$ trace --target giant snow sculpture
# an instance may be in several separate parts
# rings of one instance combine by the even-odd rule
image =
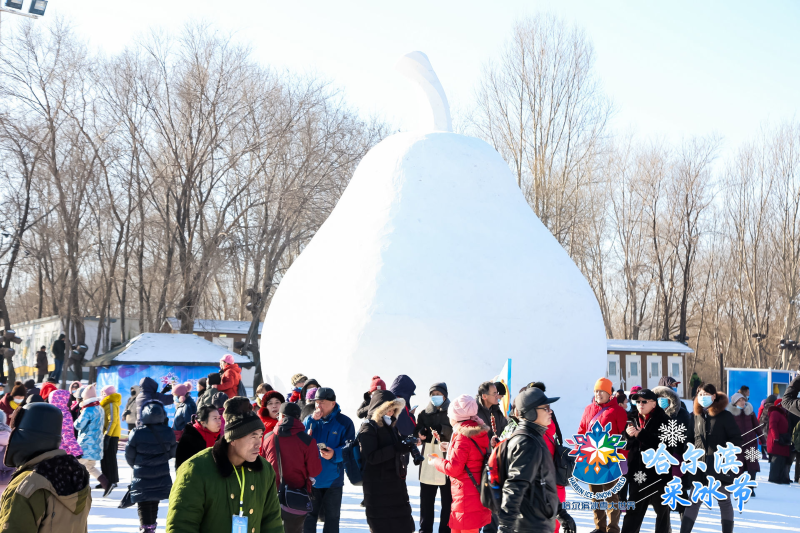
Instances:
[[[445,381],[452,397],[465,393],[475,396],[479,383],[496,375],[508,357],[513,359],[512,393],[532,380],[546,382],[548,395],[562,397],[554,407],[565,432],[575,431],[584,406],[591,401],[594,382],[605,373],[606,349],[602,318],[594,293],[574,263],[526,202],[507,164],[487,142],[453,133],[446,96],[424,53],[414,52],[403,57],[396,67],[421,86],[430,101],[431,129],[397,134],[378,143],[363,159],[335,209],[285,275],[267,312],[261,341],[262,369],[266,381],[282,392],[289,390],[289,377],[299,371],[334,389],[344,412],[353,418],[372,377],[379,374],[388,384],[399,374],[407,374],[416,382],[418,395],[411,403],[425,408],[430,383]]]

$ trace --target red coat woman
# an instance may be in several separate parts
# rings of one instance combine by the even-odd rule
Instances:
[[[436,469],[450,477],[452,497],[451,513],[448,524],[454,533],[461,531],[476,531],[491,522],[491,511],[482,505],[479,492],[469,475],[479,484],[483,466],[485,454],[491,450],[488,433],[489,429],[477,416],[478,408],[476,401],[471,396],[463,395],[451,402],[448,413],[453,429],[453,435],[448,447],[446,459],[430,456],[429,461]]]
[[[791,456],[791,446],[778,443],[781,435],[789,432],[789,427],[787,411],[782,406],[780,400],[776,400],[775,404],[769,408],[769,430],[767,442],[767,450],[770,455],[776,455],[786,457]]]
[[[238,396],[238,390],[241,379],[241,369],[238,364],[234,364],[234,356],[231,354],[226,354],[220,361],[220,369],[221,383],[217,387],[218,390],[226,394],[229,399]]]

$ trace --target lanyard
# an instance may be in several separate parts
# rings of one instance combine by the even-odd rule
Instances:
[[[245,474],[243,466],[242,469],[242,476],[239,480],[239,474],[234,466],[234,472],[237,477],[237,482],[239,482],[241,490],[240,499],[240,517],[243,516],[243,499],[245,483]]]

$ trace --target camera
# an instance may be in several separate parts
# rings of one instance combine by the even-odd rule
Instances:
[[[407,448],[411,455],[414,465],[420,465],[424,460],[424,458],[420,452],[417,446],[417,438],[412,435],[405,437],[400,441]]]

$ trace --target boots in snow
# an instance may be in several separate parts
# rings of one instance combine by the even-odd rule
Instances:
[[[101,474],[98,479],[97,479],[102,488],[106,491],[110,488],[110,484],[108,480],[105,475]]]
[[[681,522],[680,533],[691,533],[696,520],[688,518],[684,516]]]
[[[109,485],[104,491],[103,497],[108,497],[109,494],[117,487],[117,483],[109,483]]]
[[[139,533],[154,533],[156,532],[157,524],[153,524],[151,525],[141,525],[139,531]]]
[[[733,533],[734,529],[734,521],[732,520],[722,520],[721,523],[722,529],[722,533]]]

